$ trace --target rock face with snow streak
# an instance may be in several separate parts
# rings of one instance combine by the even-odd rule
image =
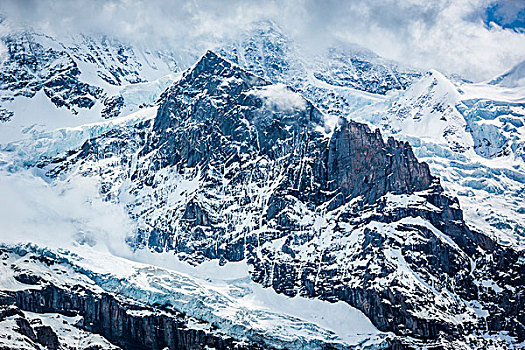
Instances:
[[[7,59],[2,63],[3,67],[0,76],[0,89],[3,90],[2,101],[9,101],[18,96],[33,97],[38,91],[43,90],[47,97],[58,107],[65,107],[69,109],[80,108],[92,108],[96,101],[103,96],[103,89],[80,81],[79,77],[81,73],[76,62],[66,52],[45,47],[36,41],[30,33],[4,37],[3,42],[7,49]]]
[[[67,349],[87,350],[106,349],[203,349],[207,347],[218,349],[263,349],[257,344],[242,343],[218,331],[210,324],[187,316],[180,312],[165,307],[149,305],[102,291],[84,278],[69,274],[73,279],[64,278],[58,281],[51,276],[57,271],[64,276],[71,272],[70,267],[57,259],[24,251],[22,256],[9,250],[0,249],[0,261],[4,263],[9,260],[17,288],[0,291],[0,349],[39,349],[43,347],[50,350]],[[32,317],[33,314],[40,315],[51,315],[62,320],[57,324],[42,324],[42,319]],[[37,269],[28,270],[19,264],[14,263],[13,259],[25,259],[25,264],[42,267],[45,272]],[[15,323],[9,328],[9,322]]]
[[[293,188],[296,194],[318,205],[339,196],[348,200],[362,195],[369,204],[388,192],[399,193],[411,193],[429,188],[433,180],[426,164],[418,163],[409,146],[390,139],[385,143],[378,132],[372,133],[365,125],[342,121],[328,142],[325,128],[322,114],[310,103],[286,87],[272,86],[267,82],[238,68],[210,51],[175,86],[166,92],[153,128],[154,136],[142,152],[154,151],[154,157],[159,167],[174,166],[185,168],[219,166],[224,162],[236,163],[250,152],[253,162],[259,155],[273,162],[280,158],[286,159],[282,165],[286,174],[280,187],[284,190]],[[313,159],[305,164],[300,164],[308,153]],[[298,99],[297,105],[290,104],[292,99]]]
[[[413,336],[434,345],[463,340],[462,334],[486,328],[496,331],[507,331],[520,339],[524,338],[523,300],[514,296],[523,294],[523,262],[515,252],[501,247],[481,233],[470,230],[465,224],[457,200],[447,196],[426,164],[418,162],[408,144],[390,138],[385,142],[380,134],[359,123],[342,120],[334,126],[309,102],[285,86],[272,84],[209,52],[162,95],[156,119],[136,127],[117,129],[85,143],[82,149],[44,166],[49,174],[68,176],[93,176],[101,182],[101,190],[109,200],[123,203],[138,226],[133,245],[177,252],[178,257],[196,263],[209,259],[219,259],[223,262],[245,260],[253,267],[252,279],[290,296],[299,294],[333,301],[342,300],[363,311],[379,329],[393,331],[408,343]],[[498,290],[497,295],[481,281],[492,281]]]
[[[399,142],[391,138],[385,143],[378,129],[372,133],[365,125],[353,122],[343,121],[330,140],[328,158],[328,181],[331,185],[329,190],[340,190],[345,198],[363,197],[367,203],[372,203],[389,192],[396,194],[408,193],[409,194],[429,188],[435,179],[431,175],[427,165],[418,162],[407,143]]]
[[[24,319],[22,310],[41,314],[50,313],[57,313],[69,316],[81,316],[83,321],[75,326],[94,334],[100,334],[113,343],[124,349],[162,349],[169,348],[176,349],[212,347],[216,349],[261,349],[257,344],[249,345],[243,345],[230,338],[214,334],[197,328],[193,329],[188,326],[189,321],[185,316],[174,312],[161,311],[122,301],[107,293],[97,294],[85,290],[79,286],[74,286],[73,291],[66,290],[49,285],[39,290],[30,289],[6,294],[0,302],[0,308],[4,307],[7,313],[17,313],[20,317],[16,320],[22,325],[20,333],[27,336],[36,343],[42,345],[49,350],[56,350],[60,348],[58,337],[50,326],[39,326],[33,327]]]

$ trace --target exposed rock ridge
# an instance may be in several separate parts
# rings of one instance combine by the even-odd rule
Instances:
[[[429,188],[436,180],[431,175],[427,165],[417,161],[408,143],[399,142],[391,138],[385,143],[378,130],[372,133],[367,126],[351,121],[342,120],[330,139],[326,139],[323,116],[310,102],[301,98],[304,107],[290,113],[264,108],[264,92],[257,94],[271,83],[243,70],[209,50],[194,67],[186,72],[181,80],[163,94],[158,114],[153,127],[156,137],[152,145],[145,150],[158,150],[160,166],[175,165],[182,167],[206,166],[234,142],[241,147],[271,159],[287,157],[288,168],[294,167],[294,162],[302,161],[307,151],[320,156],[312,165],[312,178],[303,175],[297,187],[298,193],[305,193],[307,183],[314,183],[319,187],[308,191],[325,192],[340,191],[347,200],[363,195],[370,204],[388,192],[399,193],[411,193]],[[275,94],[296,94],[289,87]],[[167,133],[179,139],[172,145]],[[318,198],[317,205],[329,198]],[[202,135],[208,135],[208,140],[202,142]],[[188,135],[181,135],[181,128]]]

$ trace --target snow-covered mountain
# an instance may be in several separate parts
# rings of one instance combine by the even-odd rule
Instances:
[[[435,175],[439,175],[445,188],[458,197],[471,223],[505,245],[511,245],[521,251],[525,232],[525,217],[523,208],[525,179],[525,96],[523,87],[508,88],[484,83],[475,84],[451,81],[438,72],[431,71],[405,91],[386,100],[359,109],[351,114],[352,118],[379,126],[384,133],[410,142],[418,158],[427,162]]]
[[[176,78],[176,74],[191,66],[203,53],[200,47],[175,48],[171,51],[147,48],[142,44],[126,43],[104,36],[74,35],[58,38],[28,30],[14,30],[0,40],[5,48],[2,57],[0,83],[2,132],[0,136],[2,142],[13,141],[27,134],[67,126],[74,126],[133,112],[144,106],[151,105],[164,89]],[[350,109],[378,98],[390,90],[404,88],[419,77],[420,73],[387,61],[360,48],[335,48],[317,56],[303,54],[272,22],[263,22],[255,24],[253,29],[240,38],[226,40],[216,48],[218,52],[252,72],[274,82],[281,82],[305,93],[318,104],[335,111]]]
[[[73,126],[129,113],[153,103],[158,96],[174,79],[170,74],[180,71],[173,54],[160,51],[152,51],[138,47],[131,47],[106,37],[90,37],[79,35],[60,40],[46,35],[27,31],[13,33],[1,39],[5,49],[2,59],[0,83],[3,128],[1,136],[3,141],[20,138],[25,134],[67,126]]]
[[[489,84],[503,86],[501,87],[518,88],[523,88],[525,85],[525,60],[514,67],[506,73],[490,81]]]
[[[105,37],[80,35],[60,39],[29,31],[13,33],[1,39],[7,49],[2,58],[1,188],[5,193],[3,219],[9,223],[2,231],[2,274],[0,285],[0,344],[7,348],[55,348],[76,343],[78,348],[245,348],[454,348],[521,347],[525,338],[523,306],[525,211],[524,95],[518,79],[498,78],[482,85],[448,78],[436,71],[422,73],[383,59],[361,48],[337,46],[315,56],[307,55],[275,25],[265,21],[239,37],[225,41],[201,57],[198,49],[162,51]]]

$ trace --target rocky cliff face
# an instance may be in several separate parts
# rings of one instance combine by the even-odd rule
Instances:
[[[81,277],[74,282],[66,277],[61,281],[54,281],[52,276],[58,269],[60,274],[67,275],[70,267],[57,259],[25,253],[23,260],[33,265],[33,269],[25,270],[19,265],[13,264],[12,257],[20,257],[11,251],[0,249],[0,264],[12,270],[3,272],[12,273],[18,287],[0,291],[0,349],[39,349],[44,348],[49,350],[68,349],[83,349],[87,350],[106,349],[204,349],[208,348],[223,349],[263,349],[259,345],[240,342],[222,333],[210,324],[190,317],[180,312],[158,305],[148,305],[111,293],[104,292]],[[58,322],[50,322],[49,317],[58,319]],[[5,261],[11,262],[9,267]]]
[[[71,317],[81,317],[81,321],[74,326],[89,332],[101,335],[114,344],[123,349],[203,349],[207,348],[224,349],[261,349],[258,345],[241,344],[233,339],[219,334],[215,335],[198,328],[190,328],[188,319],[183,315],[172,312],[143,307],[119,300],[114,296],[107,294],[97,294],[85,290],[80,286],[73,286],[72,290],[63,290],[52,285],[48,285],[41,289],[30,289],[17,292],[9,292],[2,295],[0,302],[1,313],[6,317],[16,316],[15,320],[18,326],[18,333],[27,337],[35,344],[33,348],[38,350],[38,344],[50,350],[57,350],[74,344],[61,344],[55,330],[49,326],[41,325],[31,325],[25,316],[23,310],[39,314],[56,313]],[[92,346],[91,350],[100,349]],[[0,317],[0,322],[6,319]]]
[[[331,120],[289,87],[272,84],[243,70],[210,51],[162,95],[156,118],[132,128],[117,129],[85,143],[81,149],[53,162],[40,164],[52,175],[96,177],[107,199],[124,204],[130,215],[138,224],[136,237],[130,242],[135,246],[175,252],[182,259],[195,263],[218,258],[221,262],[246,260],[253,268],[252,279],[287,295],[305,295],[333,301],[342,300],[363,311],[379,329],[394,332],[408,343],[420,339],[428,344],[454,347],[456,341],[482,342],[481,330],[506,331],[522,340],[525,335],[523,315],[523,262],[514,251],[503,248],[481,233],[470,230],[464,222],[457,200],[446,195],[426,164],[418,162],[408,144],[389,138],[386,142],[378,131],[372,131],[365,125],[345,120]],[[496,287],[488,289],[485,281],[492,281]],[[464,334],[480,335],[465,338]]]
[[[33,97],[38,91],[43,90],[46,96],[58,107],[65,107],[69,109],[80,108],[91,108],[103,94],[103,89],[80,81],[80,70],[76,62],[64,51],[45,47],[41,44],[29,33],[2,38],[7,50],[6,57],[0,77],[0,88],[2,92],[2,101],[9,101],[18,96]]]

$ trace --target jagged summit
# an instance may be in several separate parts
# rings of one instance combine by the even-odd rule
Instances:
[[[241,68],[236,64],[217,54],[211,50],[207,50],[207,52],[191,67],[184,72],[182,80],[186,79],[191,80],[200,75],[211,76],[219,76],[225,78],[230,78],[234,77],[238,79],[242,79],[245,83],[255,86],[256,85],[268,85],[270,83]]]
[[[154,126],[160,138],[163,136],[161,132],[169,129],[176,134],[184,122],[188,128],[202,129],[216,126],[215,130],[235,142],[241,142],[245,147],[255,146],[262,150],[274,147],[278,139],[283,140],[291,138],[293,134],[297,135],[307,130],[324,129],[324,121],[322,113],[311,103],[292,89],[281,84],[273,84],[247,71],[210,51],[208,51],[196,64],[185,72],[181,78],[162,94],[159,109]],[[253,141],[258,141],[254,146]],[[253,139],[241,139],[247,137]]]
[[[185,98],[193,98],[203,94],[230,99],[239,98],[239,94],[248,90],[256,86],[265,86],[270,84],[270,83],[242,69],[236,65],[218,55],[212,51],[208,50],[194,65],[184,72],[180,80],[176,82],[167,90],[162,94],[160,100],[164,101],[171,96],[185,96]],[[163,109],[169,106],[164,103],[159,111],[159,116],[155,124],[155,129],[160,130],[165,129],[171,126],[168,119],[159,117],[164,114]],[[198,113],[189,113],[188,117],[205,117]],[[198,104],[201,101],[194,101]]]
[[[288,87],[279,84],[273,85],[209,51],[164,94],[153,128],[158,132],[148,149],[152,150],[169,147],[161,152],[165,165],[180,164],[177,155],[188,130],[192,130],[217,141],[191,140],[192,144],[206,143],[198,153],[179,157],[190,165],[208,163],[234,144],[238,147],[237,156],[241,157],[246,149],[250,149],[251,155],[259,154],[273,160],[280,158],[288,159],[284,166],[293,169],[307,144],[311,152],[320,156],[323,160],[309,165],[310,179],[303,173],[297,185],[299,192],[313,191],[316,204],[320,204],[330,198],[319,193],[328,192],[342,195],[345,200],[361,196],[368,202],[373,202],[388,192],[401,193],[411,193],[429,188],[433,181],[427,165],[419,163],[406,143],[400,143],[391,139],[385,144],[379,131],[373,132],[366,126],[355,122],[341,122],[330,139],[326,138],[324,133],[325,127],[323,114],[308,101]],[[181,139],[179,143],[171,145],[166,139],[174,136]],[[170,128],[169,136],[164,132]],[[189,151],[193,146],[187,145]]]

